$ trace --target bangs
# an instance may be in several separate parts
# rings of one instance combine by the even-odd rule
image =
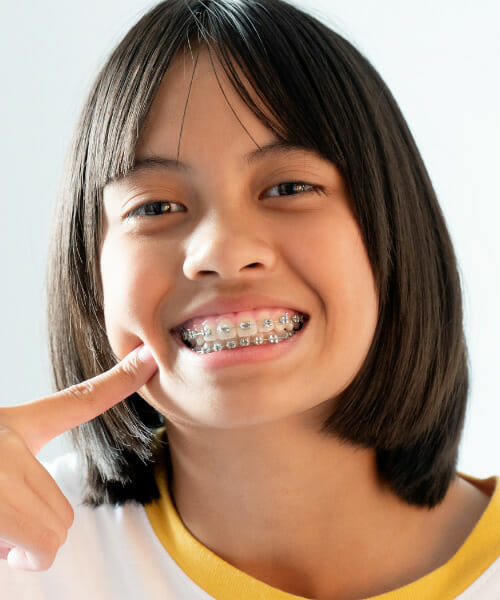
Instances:
[[[206,13],[206,24],[200,31],[203,40],[222,66],[226,76],[239,96],[260,121],[264,124],[279,138],[298,146],[316,151],[335,164],[343,172],[345,166],[337,131],[339,124],[330,118],[334,96],[331,85],[326,85],[323,91],[318,87],[318,83],[332,69],[314,58],[325,54],[321,38],[310,29],[317,24],[304,22],[302,15],[295,16],[293,12],[276,16],[282,23],[279,28],[271,26],[272,21],[263,18],[262,11],[252,12],[252,6],[248,4],[247,19],[241,19],[240,35],[234,36],[233,24],[221,16],[228,16],[218,4],[214,10]],[[339,119],[343,118],[340,105],[335,111]],[[268,9],[272,12],[272,4]],[[311,68],[316,63],[318,67]]]
[[[180,54],[190,54],[194,64],[201,47],[206,46],[213,64],[217,60],[233,88],[256,117],[280,139],[317,152],[335,164],[343,175],[346,167],[339,132],[344,132],[350,117],[344,109],[345,104],[340,93],[331,93],[342,84],[335,80],[336,67],[328,63],[323,35],[334,33],[325,28],[319,36],[315,30],[323,27],[292,7],[284,15],[281,6],[268,2],[264,11],[252,2],[204,2],[201,9],[198,2],[185,2],[182,18],[178,13],[176,22],[154,18],[156,7],[149,16],[151,37],[156,37],[156,46],[152,52],[150,36],[140,38],[131,31],[116,50],[114,57],[118,71],[114,73],[113,81],[104,82],[110,93],[101,96],[97,112],[102,117],[96,143],[96,164],[101,166],[97,177],[101,187],[125,174],[133,167],[135,147],[160,84],[171,63]],[[107,70],[102,77],[107,78],[113,71]],[[272,25],[279,20],[280,28]],[[117,79],[124,83],[117,87]],[[324,77],[335,79],[327,82]]]
[[[75,132],[56,214],[47,287],[50,352],[57,390],[96,376],[116,363],[104,326],[100,260],[100,235],[102,219],[102,192],[105,185],[133,170],[137,144],[165,74],[177,56],[190,54],[194,64],[198,52],[205,46],[247,108],[280,140],[313,151],[335,165],[343,177],[379,291],[379,319],[372,345],[354,381],[337,397],[333,411],[320,431],[355,445],[376,448],[378,472],[396,494],[409,503],[432,507],[441,500],[453,475],[464,418],[468,389],[467,350],[464,337],[460,279],[451,238],[422,158],[395,99],[374,67],[352,44],[308,14],[281,0],[166,0],[147,12],[119,43],[99,73],[87,99]],[[150,461],[152,429],[159,417],[137,393],[96,419],[72,430],[73,442],[87,465],[88,502],[97,505],[104,502],[144,501],[158,493]],[[135,482],[145,482],[141,492]]]

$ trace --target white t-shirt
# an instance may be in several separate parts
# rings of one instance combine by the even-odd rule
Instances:
[[[164,485],[159,482],[162,498],[151,511],[139,504],[131,503],[116,507],[107,505],[91,508],[80,504],[82,486],[76,453],[68,453],[48,465],[44,464],[74,508],[75,520],[68,533],[68,539],[59,551],[51,568],[42,572],[28,572],[11,569],[4,560],[0,560],[0,599],[5,600],[118,600],[211,600],[290,600],[299,598],[258,581],[225,562],[199,543],[183,525],[175,510]],[[425,597],[414,594],[414,584],[376,597],[376,600],[444,600],[455,598],[462,600],[500,600],[500,558],[496,558],[460,595],[447,596],[436,587],[436,594],[427,591]],[[496,538],[499,542],[498,556],[500,556],[500,494],[497,484],[489,506],[478,524],[487,518],[497,527]],[[446,565],[426,576],[427,579],[453,563],[458,553]],[[169,522],[163,529],[164,516]],[[176,546],[170,546],[174,537]]]
[[[181,570],[167,553],[152,529],[143,506],[133,503],[115,507],[106,505],[95,508],[79,505],[82,486],[76,453],[68,453],[50,464],[43,464],[54,478],[74,509],[75,519],[65,543],[60,549],[51,568],[42,572],[30,572],[11,569],[4,560],[0,561],[0,599],[5,600],[105,600],[124,599],[128,600],[163,599],[209,600],[210,596],[203,591]]]

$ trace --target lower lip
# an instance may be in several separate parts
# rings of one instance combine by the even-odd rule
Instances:
[[[286,354],[293,350],[300,341],[304,332],[308,324],[307,320],[300,330],[291,337],[278,343],[267,343],[257,346],[241,347],[237,349],[227,349],[204,354],[193,351],[186,347],[178,334],[174,334],[174,338],[186,357],[198,366],[211,369],[215,369],[245,363],[250,363],[268,361]]]

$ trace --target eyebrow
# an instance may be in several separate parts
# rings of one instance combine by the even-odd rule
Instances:
[[[183,172],[188,172],[192,171],[192,167],[187,163],[171,158],[152,155],[141,159],[136,159],[132,168],[120,178],[121,180],[134,179],[142,173],[160,170],[171,170]],[[250,165],[272,154],[287,154],[299,152],[315,152],[312,150],[304,147],[287,141],[282,139],[276,139],[244,155],[243,161]]]

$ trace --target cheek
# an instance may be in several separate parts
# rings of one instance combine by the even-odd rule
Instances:
[[[160,259],[155,259],[155,253],[145,244],[126,243],[111,239],[105,239],[102,247],[100,264],[103,290],[105,326],[112,349],[119,357],[123,356],[139,344],[146,341],[158,315],[168,282],[168,276]]]
[[[378,294],[371,266],[357,225],[351,232],[346,232],[346,236],[339,239],[338,263],[333,266],[332,281],[332,292],[339,291],[339,302],[335,305],[340,318],[356,321],[359,335],[364,331],[366,336],[375,329],[378,312]]]
[[[301,244],[294,253],[294,263],[300,265],[299,269],[306,277],[311,288],[316,290],[323,301],[327,312],[333,309],[339,317],[354,313],[358,315],[365,312],[371,321],[378,311],[378,295],[371,267],[358,225],[346,206],[342,205],[332,210],[330,216],[314,222],[311,227],[305,226],[301,232]]]
[[[320,352],[329,365],[336,365],[339,378],[344,376],[346,385],[361,367],[371,345],[378,321],[378,293],[371,267],[358,225],[347,209],[343,207],[332,212],[330,219],[325,219],[310,231],[314,233],[309,239],[304,239],[301,252],[295,256],[300,263],[300,270],[305,276],[307,285],[316,292],[323,307],[325,323],[324,335],[319,334],[324,341]]]
[[[378,320],[378,294],[370,263],[357,225],[350,230],[346,229],[344,237],[339,238],[338,262],[334,265],[329,292],[331,300],[331,308],[332,338],[337,342],[332,347],[346,375],[346,384],[350,383],[363,364],[372,343]]]

